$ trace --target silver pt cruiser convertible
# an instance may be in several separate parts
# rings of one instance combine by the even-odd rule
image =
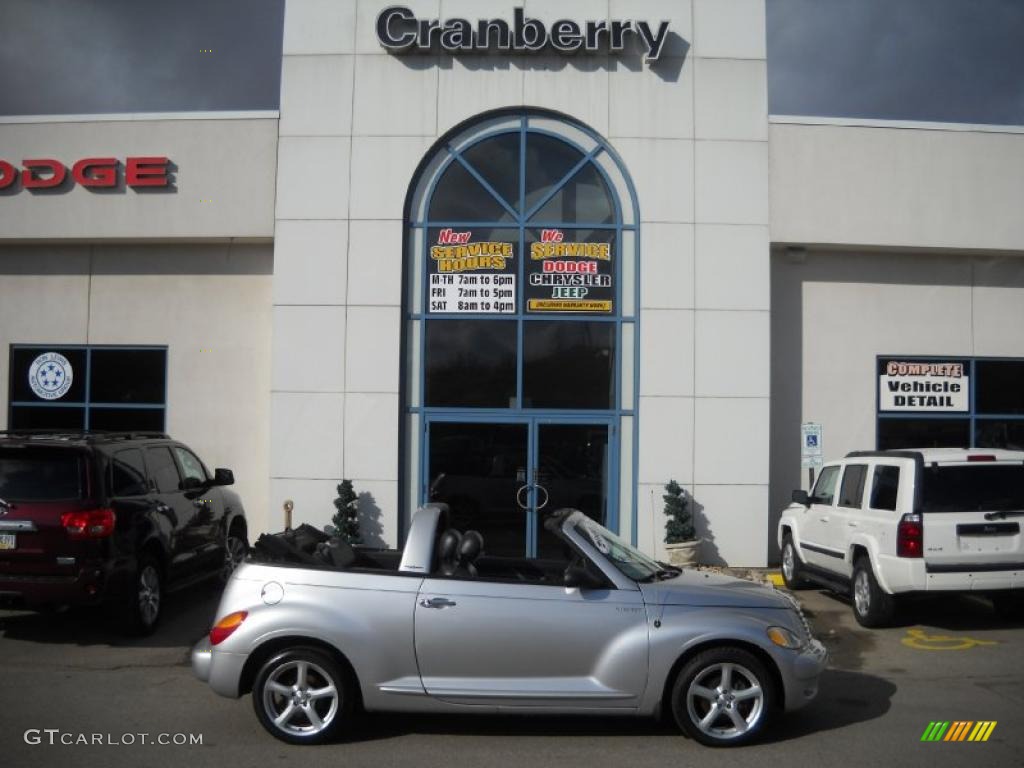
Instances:
[[[650,559],[577,510],[560,510],[545,520],[545,529],[562,540],[564,560],[488,557],[481,534],[450,529],[445,505],[426,505],[415,514],[403,552],[355,549],[310,527],[260,538],[254,553],[235,572],[221,600],[215,626],[191,653],[194,673],[218,694],[235,698],[251,692],[257,719],[273,736],[290,743],[320,743],[351,729],[355,711],[532,713],[669,715],[687,735],[708,746],[740,745],[756,738],[776,712],[799,709],[814,698],[827,657],[792,598],[769,587],[696,570],[681,570]]]

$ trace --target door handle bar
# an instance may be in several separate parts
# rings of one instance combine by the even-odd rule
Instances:
[[[456,605],[456,602],[444,598],[438,597],[436,598],[427,599],[425,598],[420,600],[419,603],[423,608],[438,608],[451,607]]]

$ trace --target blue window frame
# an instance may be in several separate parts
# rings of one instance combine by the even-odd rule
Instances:
[[[112,431],[164,431],[166,422],[167,346],[67,345],[11,344],[9,352],[9,388],[8,425],[10,429],[100,430]]]
[[[455,128],[426,155],[415,174],[406,203],[401,456],[401,508],[409,509],[428,500],[429,425],[440,422],[529,424],[531,452],[536,450],[539,425],[552,423],[608,425],[609,484],[606,523],[636,541],[637,383],[639,372],[639,215],[633,185],[618,155],[599,135],[584,125],[551,111],[512,109],[487,113]],[[483,278],[484,286],[471,279],[467,291],[491,288],[463,299],[459,275]],[[588,270],[585,275],[561,277],[556,268]],[[527,526],[536,530],[535,515]]]
[[[877,356],[876,373],[876,448],[881,449],[924,447],[963,447],[1024,449],[1024,359],[988,357],[945,357],[902,355]],[[891,364],[905,363],[933,366],[930,376],[914,376],[921,371],[913,370],[907,377],[907,395],[933,397],[938,399],[897,403],[883,402],[883,388],[899,378],[898,369],[890,369],[894,376],[887,376]],[[934,388],[925,392],[909,387],[913,379],[926,384],[931,381]],[[958,392],[950,392],[945,380],[951,383],[960,382]],[[896,406],[908,410],[895,410]]]

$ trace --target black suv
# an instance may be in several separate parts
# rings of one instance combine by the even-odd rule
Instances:
[[[242,503],[236,493],[224,487],[234,483],[232,470],[216,469],[212,475],[191,449],[161,433],[76,433],[0,432],[0,602],[33,608],[65,604],[101,604],[112,610],[129,630],[146,635],[157,626],[165,593],[217,575],[225,579],[248,552],[247,530]]]

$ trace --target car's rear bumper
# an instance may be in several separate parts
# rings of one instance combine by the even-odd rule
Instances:
[[[237,698],[241,695],[240,686],[241,678],[247,656],[213,649],[208,638],[204,637],[193,648],[191,655],[191,662],[194,675],[200,680],[209,684],[216,693],[226,697]]]
[[[75,568],[56,567],[50,571],[21,572],[6,570],[0,571],[0,604],[15,605],[31,608],[43,605],[66,604],[83,605],[98,604],[118,593],[130,583],[130,575],[123,569],[116,568],[106,561],[79,563]]]
[[[828,652],[821,642],[812,638],[809,644],[790,659],[790,664],[780,667],[785,693],[784,707],[787,712],[800,709],[812,701],[817,696],[819,679],[828,662]]]

